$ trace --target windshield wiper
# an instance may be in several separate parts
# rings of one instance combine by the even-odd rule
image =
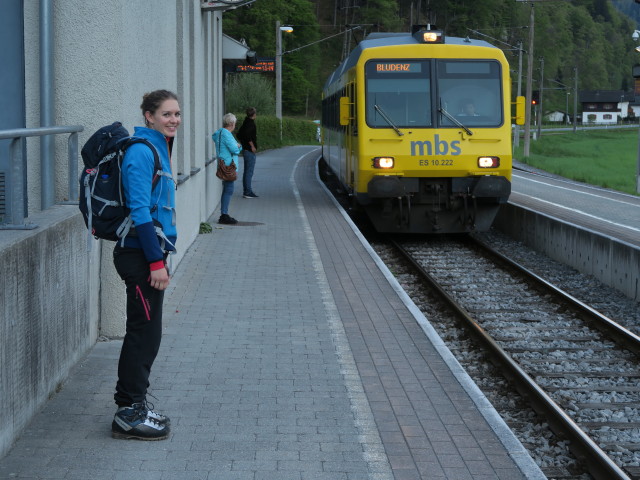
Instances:
[[[374,108],[382,117],[395,131],[399,136],[403,136],[404,135],[399,129],[391,120],[385,112],[376,104],[374,104]]]
[[[440,106],[438,110],[441,113],[454,123],[459,127],[464,129],[468,135],[472,136],[473,135],[472,131],[460,122],[442,107],[442,99],[440,99]]]

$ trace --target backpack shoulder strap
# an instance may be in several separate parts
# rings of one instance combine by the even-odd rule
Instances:
[[[154,160],[154,172],[152,182],[152,189],[154,188],[163,174],[162,165],[161,165],[158,153],[154,145],[146,139],[141,137],[135,137],[133,136],[126,139],[123,144],[121,148],[123,155],[128,148],[132,145],[136,143],[142,143],[148,146],[151,150],[153,154]]]

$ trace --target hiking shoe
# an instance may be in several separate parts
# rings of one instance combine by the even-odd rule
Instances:
[[[259,198],[259,196],[252,192],[251,193],[245,194],[243,194],[243,197],[246,198]]]
[[[219,224],[237,224],[238,222],[237,220],[231,217],[227,214],[222,214],[224,215],[221,215],[218,221]]]
[[[119,407],[115,415],[112,424],[112,437],[118,439],[134,439],[152,441],[166,439],[169,435],[170,430],[169,425],[160,423],[147,415],[148,411],[144,403],[139,403],[126,407]]]
[[[145,399],[143,403],[146,410],[147,417],[161,424],[170,425],[170,418],[167,416],[153,410],[154,406],[153,404]]]

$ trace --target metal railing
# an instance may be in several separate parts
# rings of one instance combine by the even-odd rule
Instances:
[[[23,140],[28,137],[62,134],[69,134],[68,143],[68,199],[73,202],[78,199],[79,194],[78,173],[78,133],[84,130],[84,126],[63,126],[32,128],[25,128],[9,130],[0,130],[0,140],[11,139],[9,150],[9,172],[8,176],[9,194],[6,198],[7,204],[6,215],[0,218],[0,229],[32,229],[38,226],[24,221],[27,215],[25,204],[25,197],[24,184],[25,176],[23,156]],[[44,190],[55,184],[55,179],[43,179],[41,188]],[[43,205],[43,209],[53,206],[53,202]]]

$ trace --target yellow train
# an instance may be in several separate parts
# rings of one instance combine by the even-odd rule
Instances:
[[[491,225],[501,203],[506,203],[511,190],[512,148],[511,87],[509,67],[503,51],[483,41],[464,38],[447,37],[428,26],[414,26],[411,33],[377,33],[367,36],[329,77],[323,90],[322,137],[323,158],[352,198],[354,206],[363,208],[379,232],[434,233],[457,233],[487,230]],[[524,97],[516,100],[516,123],[524,124]]]

